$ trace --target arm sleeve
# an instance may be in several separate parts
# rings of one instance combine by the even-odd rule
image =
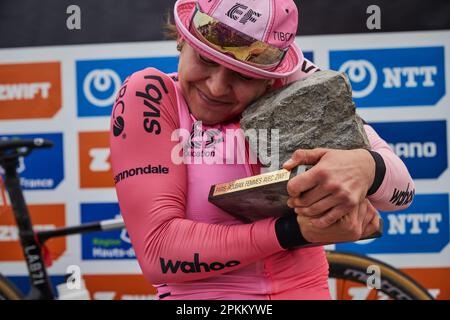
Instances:
[[[172,141],[172,132],[180,127],[177,102],[177,94],[172,79],[155,69],[149,68],[133,74],[124,83],[118,94],[111,118],[110,143],[111,159],[116,191],[121,211],[140,266],[147,279],[154,284],[188,281],[210,277],[233,270],[254,262],[279,251],[283,250],[277,238],[275,228],[275,219],[266,219],[250,224],[232,226],[194,222],[185,218],[185,205],[187,190],[187,169],[185,164],[175,164],[171,159],[172,150],[180,141]]]
[[[415,194],[415,186],[407,168],[403,162],[394,152],[389,146],[376,132],[370,125],[364,123],[364,127],[372,148],[370,152],[375,161],[376,168],[374,181],[368,192],[368,198],[376,209],[384,211],[395,211],[407,208],[411,203]]]

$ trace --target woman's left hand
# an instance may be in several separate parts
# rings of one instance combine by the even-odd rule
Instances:
[[[362,239],[374,236],[375,233],[380,231],[380,219],[377,210],[371,205],[369,200],[366,199],[352,211],[345,215],[338,221],[326,228],[318,228],[313,223],[313,219],[302,215],[297,215],[297,221],[303,237],[308,241],[312,243],[321,243],[326,244],[330,243],[353,242]]]
[[[357,210],[358,206],[365,200],[367,193],[373,182],[375,173],[375,161],[368,151],[364,149],[342,150],[318,148],[310,150],[299,149],[294,152],[291,158],[282,167],[290,171],[298,165],[314,165],[311,169],[291,179],[288,183],[287,188],[289,196],[288,204],[298,215],[309,217],[312,224],[319,228],[326,228],[331,225],[350,212]]]

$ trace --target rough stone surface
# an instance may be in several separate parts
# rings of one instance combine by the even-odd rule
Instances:
[[[356,113],[352,95],[351,86],[345,74],[329,70],[316,72],[307,78],[293,83],[288,86],[266,95],[247,108],[242,115],[241,127],[246,133],[250,129],[268,129],[279,129],[279,159],[274,159],[272,153],[273,148],[276,154],[276,147],[271,146],[271,135],[258,135],[257,144],[267,147],[267,155],[272,157],[270,161],[263,157],[266,152],[257,152],[258,147],[254,139],[249,139],[250,148],[257,154],[262,163],[274,170],[281,168],[282,164],[291,157],[292,153],[298,149],[311,149],[319,147],[342,149],[369,148],[370,144],[363,128],[363,123],[361,119]]]

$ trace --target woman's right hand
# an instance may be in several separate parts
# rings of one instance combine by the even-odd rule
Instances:
[[[369,200],[365,199],[357,208],[345,215],[338,221],[326,228],[317,228],[311,221],[311,217],[305,216],[301,214],[297,214],[297,220],[303,236],[306,240],[312,243],[329,243],[352,242],[360,240],[360,239],[371,235],[378,231],[380,226],[379,215],[376,209],[372,205]]]

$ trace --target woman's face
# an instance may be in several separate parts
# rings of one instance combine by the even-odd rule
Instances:
[[[273,82],[271,80],[259,79],[251,79],[224,67],[200,55],[190,46],[185,42],[180,55],[178,74],[180,84],[192,114],[196,117],[197,120],[201,120],[204,124],[211,125],[230,120],[243,112],[248,105],[268,91]]]

